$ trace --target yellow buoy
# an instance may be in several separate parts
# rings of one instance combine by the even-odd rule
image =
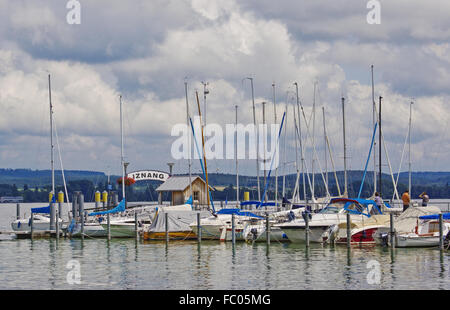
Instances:
[[[107,203],[108,196],[108,192],[105,190],[104,192],[103,190],[102,197],[102,202]]]
[[[101,195],[99,191],[96,191],[95,194],[95,202],[100,202],[101,200]]]
[[[59,203],[63,203],[64,201],[64,194],[61,190],[58,194],[58,201]]]
[[[244,192],[244,201],[249,201],[250,200],[249,197],[249,192],[247,191],[248,192]]]
[[[53,197],[53,193],[51,190],[49,193],[49,202],[51,202]]]

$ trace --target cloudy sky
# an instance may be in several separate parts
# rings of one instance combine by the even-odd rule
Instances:
[[[120,173],[119,94],[123,99],[126,160],[130,162],[130,170],[147,169],[167,170],[166,162],[171,162],[172,126],[186,121],[184,83],[188,82],[188,97],[192,116],[197,114],[195,90],[199,91],[203,110],[203,81],[208,83],[206,119],[208,123],[234,123],[235,105],[239,106],[239,123],[253,123],[250,82],[245,77],[253,77],[257,120],[262,121],[262,102],[267,101],[266,119],[273,123],[273,83],[279,120],[286,104],[293,108],[294,81],[300,85],[300,99],[309,119],[315,96],[316,108],[316,124],[315,137],[318,156],[324,167],[322,106],[325,110],[327,128],[337,170],[343,168],[341,96],[345,97],[349,169],[363,169],[369,149],[372,129],[372,95],[370,66],[374,65],[375,97],[383,96],[382,123],[386,144],[393,170],[398,171],[408,126],[409,106],[413,99],[412,144],[413,171],[449,171],[450,67],[450,2],[445,0],[410,0],[380,1],[381,24],[369,24],[366,17],[370,11],[365,0],[317,1],[229,0],[133,0],[127,1],[81,0],[81,24],[67,23],[67,0],[0,0],[0,167],[46,169],[50,167],[49,133],[48,74],[51,74],[54,114],[64,168]],[[209,171],[234,173],[234,161],[212,160],[208,162]],[[255,175],[254,161],[242,161],[239,172]],[[295,160],[295,139],[287,139],[287,161]],[[187,172],[187,161],[176,161],[175,173]],[[288,137],[293,135],[293,115],[288,113]],[[311,141],[305,141],[307,154],[311,154]],[[199,162],[194,162],[193,171],[200,171]],[[402,171],[408,170],[404,157]],[[293,172],[291,164],[286,170]]]

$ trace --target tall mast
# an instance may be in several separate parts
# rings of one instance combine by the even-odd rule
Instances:
[[[286,170],[286,156],[287,158],[286,149],[286,143],[287,123],[288,99],[288,93],[290,92],[287,92],[286,95],[285,110],[286,120],[286,124],[284,128],[284,156],[283,171],[283,175],[282,194],[283,199],[285,196],[285,188]]]
[[[312,138],[312,142],[313,148],[314,150],[315,144],[315,116],[316,96],[316,86],[317,82],[315,82],[314,85],[313,104],[312,116],[313,118]],[[312,198],[316,197],[315,196],[315,174],[314,167],[315,159],[313,155],[312,157],[311,165],[312,181]]]
[[[344,196],[347,197],[348,195],[348,188],[347,169],[347,156],[346,143],[345,124],[345,98],[343,97],[341,98],[342,102],[342,106],[343,124],[343,134],[344,154]]]
[[[278,207],[278,164],[275,171],[275,206]],[[277,123],[277,116],[276,109],[275,90],[275,83],[272,84],[273,91],[273,95],[274,113],[274,119],[276,125]],[[278,147],[278,146],[279,145],[275,146]]]
[[[412,173],[411,166],[411,132],[412,114],[412,109],[413,101],[411,101],[410,106],[409,125],[409,157],[409,179],[408,186],[409,194],[412,195],[411,190],[411,184],[412,186],[411,177]]]
[[[327,186],[328,188],[328,178],[327,161],[328,161],[327,156],[327,141],[326,126],[325,113],[325,109],[322,105],[323,118],[323,122],[324,138],[324,147],[325,171],[325,175]]]
[[[296,87],[296,98],[297,110],[297,114],[299,121],[298,127],[299,131],[300,149],[301,156],[302,170],[302,176],[303,188],[304,200],[306,203],[306,190],[305,171],[305,162],[303,149],[302,140],[301,124],[300,119],[300,111],[298,83],[296,81],[294,84]],[[294,110],[294,115],[295,113],[295,108]],[[309,181],[309,176],[308,179]]]
[[[236,167],[236,185],[237,183],[236,190],[236,198],[237,206],[239,206],[239,199],[240,201],[239,192],[239,182],[238,163],[238,157],[237,152],[238,154],[237,135],[238,116],[238,105],[236,105],[235,108],[235,123],[236,127],[235,136],[235,149]]]
[[[192,201],[194,199],[192,195],[193,195],[192,189],[191,170],[191,144],[190,135],[188,135],[188,166],[189,180],[190,196],[192,197]],[[187,83],[185,80],[185,93],[186,107],[187,123],[188,128],[189,126],[189,111],[188,96]]]
[[[372,64],[371,67],[371,71],[372,91],[372,98],[373,118],[373,124],[372,128],[374,128],[376,122],[376,106],[374,94],[374,85],[373,70],[374,66]],[[374,157],[373,155],[374,163],[373,174],[373,178],[374,194],[377,190],[377,180],[376,163],[377,159],[376,154],[376,142],[374,139]]]
[[[123,123],[122,100],[122,95],[119,95],[120,105],[120,122],[121,142],[121,155],[122,175],[122,192],[124,201],[126,201],[125,186],[125,171],[124,154],[124,150],[123,131]]]
[[[49,95],[50,116],[50,133],[51,153],[51,165],[52,185],[52,194],[54,197],[55,193],[55,183],[54,164],[54,153],[53,148],[54,150],[53,139],[53,109],[51,97],[51,78],[49,73],[48,77]]]
[[[259,143],[258,132],[256,122],[255,102],[254,99],[254,93],[253,78],[249,77],[245,79],[249,79],[251,83],[252,96],[253,116],[254,124],[256,135],[256,159],[257,183],[258,201],[262,200],[261,199],[260,187],[259,170]]]
[[[381,106],[382,98],[380,95],[379,100],[379,110],[378,123],[379,141],[379,187],[378,185],[380,194],[381,197],[382,185],[382,175],[381,156],[381,141],[382,137],[381,130]]]
[[[267,187],[266,186],[267,179],[266,162],[266,137],[267,139],[266,133],[265,114],[265,108],[266,102],[262,102],[263,121],[263,157],[264,175],[264,183],[263,188]]]
[[[205,145],[203,128],[202,123],[202,118],[199,100],[198,96],[198,92],[196,90],[196,97],[197,101],[198,109],[200,119],[201,131],[202,139],[203,159],[205,172],[207,200],[207,201],[208,209],[210,204],[209,188],[208,180],[207,165],[206,160]]]

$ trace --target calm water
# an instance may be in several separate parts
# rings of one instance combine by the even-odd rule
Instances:
[[[237,243],[234,249],[231,244],[205,240],[200,246],[194,241],[162,243],[154,242],[137,242],[133,239],[114,239],[109,242],[103,239],[68,240],[16,240],[6,236],[0,236],[0,289],[191,289],[240,289],[279,289],[283,290],[300,289],[450,289],[450,274],[449,253],[431,249],[396,249],[393,253],[389,248],[375,247],[356,247],[349,250],[344,246],[330,246],[312,245],[308,251],[303,245],[272,243],[268,251],[265,243],[255,244]],[[0,230],[10,230],[9,224],[15,215],[15,205],[0,205]],[[68,263],[72,261],[79,263],[81,284],[69,284],[67,278],[72,269]],[[372,264],[379,266],[379,284],[370,281],[375,270]],[[42,204],[23,204],[22,214],[31,208]]]

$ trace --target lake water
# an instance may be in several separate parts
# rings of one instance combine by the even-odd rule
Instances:
[[[144,242],[131,239],[114,239],[109,242],[105,239],[62,239],[58,241],[45,239],[29,240],[19,240],[3,235],[0,239],[0,289],[141,289],[164,290],[180,289],[209,290],[246,290],[361,289],[385,289],[450,289],[450,275],[449,252],[435,249],[390,249],[376,246],[364,247],[353,247],[349,251],[345,246],[313,245],[307,250],[304,245],[272,242],[269,248],[263,243],[237,243],[234,249],[230,242],[204,241],[199,246],[196,241],[160,242]],[[16,214],[15,203],[0,205],[0,230],[10,230],[9,224]],[[28,212],[30,208],[46,204],[22,204],[21,213]],[[79,277],[74,276],[74,270]]]

